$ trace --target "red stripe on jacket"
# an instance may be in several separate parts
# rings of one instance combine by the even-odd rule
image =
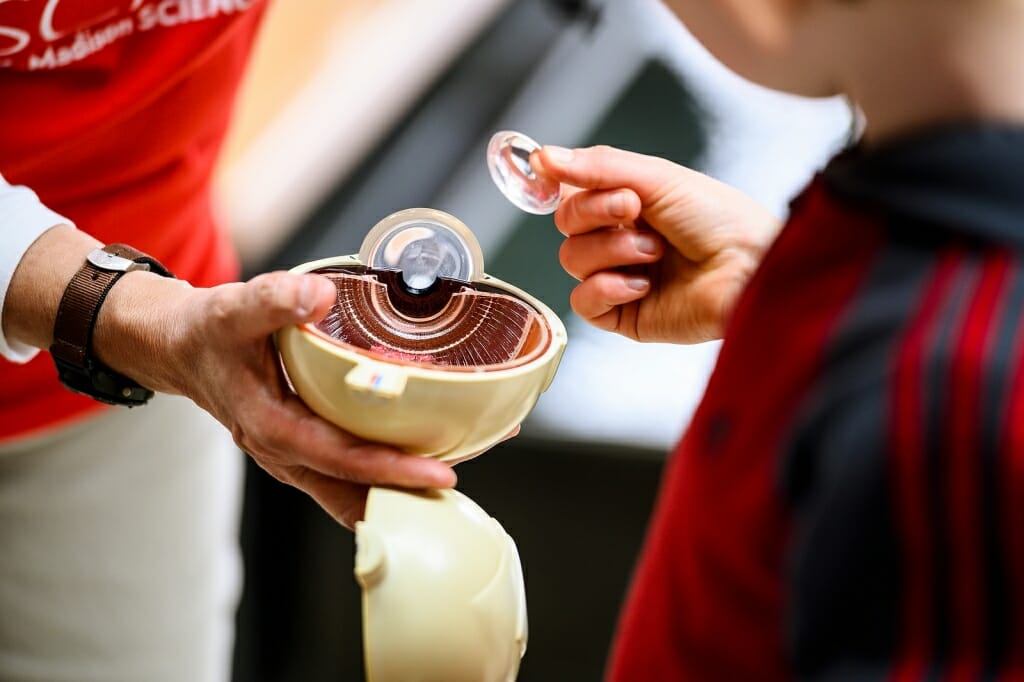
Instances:
[[[963,256],[961,252],[951,252],[938,263],[935,275],[921,303],[917,314],[898,352],[897,370],[893,378],[892,478],[895,489],[892,494],[897,515],[897,526],[904,554],[903,651],[898,655],[892,678],[896,682],[919,680],[925,671],[934,645],[932,625],[935,615],[932,611],[932,598],[936,581],[933,564],[934,548],[931,539],[927,494],[924,485],[927,469],[924,406],[921,390],[924,383],[922,362],[925,349],[936,324],[939,309]]]
[[[1007,409],[1007,416],[1000,450],[1002,457],[999,463],[1000,485],[998,489],[1001,498],[999,508],[1002,520],[999,537],[1004,546],[1006,569],[1007,575],[1016,577],[1008,582],[1008,631],[1007,644],[1009,656],[1004,667],[1006,671],[999,679],[1010,680],[1024,680],[1024,343],[1018,342],[1011,384],[1011,399]],[[1024,339],[1024,316],[1020,316],[1016,331],[1017,339]]]
[[[790,676],[784,630],[784,569],[790,522],[779,493],[779,454],[798,406],[819,374],[830,337],[866,273],[881,242],[880,230],[869,222],[836,210],[819,185],[810,190],[746,289],[730,323],[716,368],[691,426],[666,469],[659,499],[622,619],[607,677],[614,682],[677,680],[784,680]]]
[[[997,253],[985,259],[980,279],[968,308],[954,356],[950,379],[947,422],[949,429],[947,492],[950,536],[951,648],[951,666],[948,677],[952,681],[977,679],[983,670],[986,645],[987,597],[984,591],[985,577],[982,510],[982,470],[986,465],[981,447],[982,369],[986,367],[994,339],[993,321],[1007,278],[1009,259],[1005,253]]]

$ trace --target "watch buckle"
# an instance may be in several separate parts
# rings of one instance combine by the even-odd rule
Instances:
[[[150,264],[143,262],[137,262],[117,255],[101,249],[95,249],[87,255],[88,262],[101,269],[114,272],[130,272],[139,270],[146,271],[150,271]]]

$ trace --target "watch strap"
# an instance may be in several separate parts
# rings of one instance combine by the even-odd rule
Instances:
[[[128,272],[136,270],[148,270],[164,276],[173,276],[158,261],[131,247],[121,244],[113,244],[91,253],[86,261],[71,279],[60,301],[55,320],[53,340],[50,350],[55,362],[60,380],[69,388],[107,403],[129,405],[142,405],[152,397],[153,392],[104,365],[92,354],[92,339],[99,312],[109,292],[118,279]]]

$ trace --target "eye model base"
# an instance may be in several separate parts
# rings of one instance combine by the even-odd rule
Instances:
[[[553,378],[566,343],[565,325],[546,305],[522,290],[483,273],[483,259],[475,237],[457,220],[438,211],[416,209],[385,218],[368,234],[359,255],[330,258],[297,266],[292,272],[316,272],[334,281],[339,296],[323,320],[279,329],[274,337],[289,384],[314,413],[365,440],[393,445],[413,454],[454,462],[494,446],[523,421]],[[374,487],[369,490],[365,519],[356,526],[357,547],[355,573],[363,592],[363,626],[367,679],[371,682],[510,682],[515,679],[527,642],[527,616],[522,568],[515,545],[499,524],[469,498],[453,490],[413,491]]]
[[[340,284],[338,303],[322,321],[283,328],[274,335],[289,382],[311,411],[364,439],[391,444],[413,454],[456,460],[493,446],[523,421],[552,380],[567,341],[563,322],[545,304],[516,287],[484,274],[475,282],[463,284],[439,313],[429,317],[412,317],[393,304],[385,284],[365,274],[369,271],[356,255],[315,261],[293,268],[293,272],[323,272]]]

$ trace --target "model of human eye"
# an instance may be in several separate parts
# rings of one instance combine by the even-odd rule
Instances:
[[[393,444],[411,453],[453,460],[478,452],[498,442],[524,419],[553,376],[566,341],[564,325],[548,307],[528,293],[484,273],[482,253],[473,233],[455,217],[432,209],[408,209],[382,219],[367,235],[358,254],[308,263],[293,270],[319,273],[335,282],[339,298],[326,316],[314,323],[282,329],[276,337],[289,381],[310,408],[323,417],[368,440]]]
[[[274,337],[290,384],[309,408],[327,420],[367,440],[391,444],[412,454],[454,461],[486,451],[522,422],[553,378],[567,340],[564,325],[546,305],[519,288],[485,274],[481,250],[473,233],[455,217],[432,209],[409,209],[386,217],[369,231],[358,254],[324,259],[295,267],[292,272],[314,272],[330,279],[337,288],[337,301],[320,321],[280,329]],[[356,576],[362,586],[365,657],[369,682],[513,682],[528,639],[525,590],[518,554],[512,538],[472,500],[452,490],[418,492],[376,487],[369,490],[365,519],[357,524]],[[502,192],[538,212],[554,210],[559,191],[529,169],[531,140],[505,136],[492,145],[497,173],[505,173]]]

